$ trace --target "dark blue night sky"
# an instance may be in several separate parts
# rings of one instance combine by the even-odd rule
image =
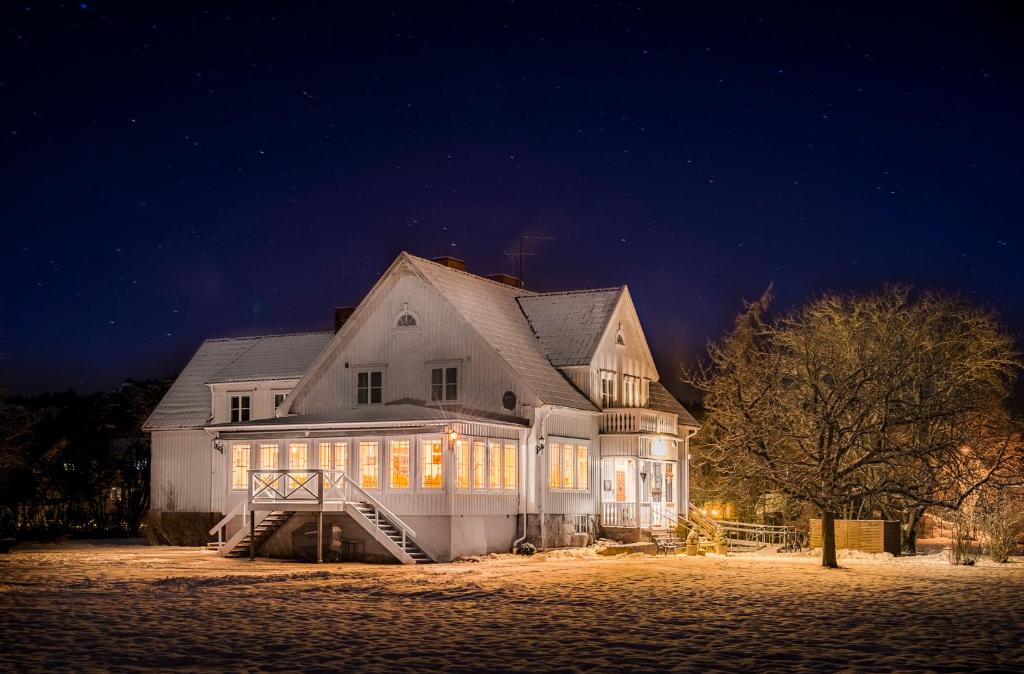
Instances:
[[[774,281],[783,308],[823,290],[869,290],[891,281],[954,290],[998,310],[1015,333],[1024,333],[1022,192],[1024,21],[1006,3],[896,4],[837,11],[816,3],[703,9],[637,4],[468,3],[463,5],[305,2],[199,6],[186,3],[26,3],[0,8],[0,387],[12,392],[109,389],[126,377],[166,376],[179,370],[203,337],[327,329],[332,307],[356,303],[399,251],[462,257],[480,274],[514,270],[504,251],[517,247],[521,234],[554,238],[531,241],[526,283],[537,290],[629,284],[666,384],[724,330],[738,309]]]

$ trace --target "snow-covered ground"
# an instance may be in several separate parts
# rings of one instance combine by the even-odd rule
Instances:
[[[20,548],[0,558],[0,671],[124,671],[155,668],[238,671],[454,671],[767,671],[1020,671],[1024,662],[1024,563],[950,568],[940,555],[906,558],[857,554],[844,556],[842,570],[823,570],[811,555],[739,555],[727,558],[599,557],[591,550],[566,551],[526,558],[503,556],[478,562],[416,567],[233,561],[193,549],[81,543]]]

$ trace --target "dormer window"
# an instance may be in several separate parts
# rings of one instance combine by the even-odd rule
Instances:
[[[232,423],[250,421],[250,396],[246,395],[232,395],[230,398],[230,420]]]

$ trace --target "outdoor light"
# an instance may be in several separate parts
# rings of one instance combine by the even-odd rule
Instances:
[[[450,443],[455,443],[457,439],[458,435],[454,428],[450,427],[447,430],[448,439]]]

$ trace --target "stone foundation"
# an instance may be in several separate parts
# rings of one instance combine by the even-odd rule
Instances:
[[[527,541],[539,548],[582,547],[592,544],[596,540],[597,526],[597,519],[595,515],[587,515],[587,533],[576,533],[576,515],[550,514],[544,514],[544,541],[541,540],[541,533],[540,520],[538,514],[529,514],[527,518]],[[517,531],[521,531],[522,522],[520,514]]]

